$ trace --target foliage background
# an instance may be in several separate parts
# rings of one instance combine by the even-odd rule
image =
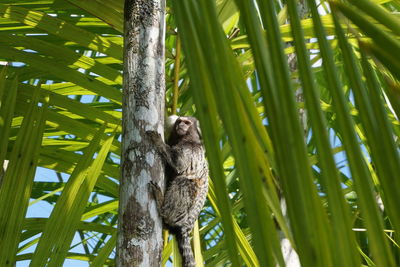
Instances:
[[[400,190],[398,175],[400,171],[398,142],[399,124],[400,29],[398,0],[364,0],[334,1],[330,8],[327,1],[275,1],[192,0],[167,4],[166,69],[168,114],[195,115],[200,118],[211,171],[210,193],[193,238],[197,261],[209,266],[270,266],[276,262],[283,266],[285,261],[280,251],[280,241],[286,236],[298,253],[303,266],[398,266],[400,262],[397,230],[400,226],[399,204]],[[0,266],[6,266],[28,259],[32,266],[61,266],[66,259],[77,259],[97,266],[114,265],[117,215],[121,119],[123,1],[90,0],[3,0],[0,4],[0,61],[10,63],[0,69],[0,162],[8,161],[7,171],[0,175]],[[53,206],[50,216],[43,218],[26,217],[27,208],[44,201]],[[163,254],[163,262],[174,261],[177,250],[172,239],[168,239]],[[54,175],[46,179],[34,178],[38,167],[50,169]],[[289,70],[286,55],[292,56],[296,48],[296,65]],[[287,200],[287,213],[279,207],[282,196]],[[298,112],[307,111],[300,124]],[[84,246],[80,253],[73,249],[78,245]],[[376,199],[384,202],[379,209]]]

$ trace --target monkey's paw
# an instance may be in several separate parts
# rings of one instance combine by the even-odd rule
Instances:
[[[149,191],[150,191],[154,194],[158,194],[156,193],[161,192],[161,189],[158,184],[153,181],[150,181],[148,184]]]
[[[146,134],[147,136],[153,143],[158,144],[162,142],[162,140],[161,136],[158,132],[154,131],[146,131]]]
[[[156,206],[159,214],[161,217],[163,213],[162,212],[163,194],[160,187],[155,183],[155,182],[151,181],[148,183],[148,187],[150,192],[153,196],[156,201]]]

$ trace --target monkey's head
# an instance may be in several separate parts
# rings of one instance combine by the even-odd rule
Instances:
[[[179,117],[176,121],[174,127],[176,132],[178,136],[183,136],[189,134],[189,129],[193,126],[195,122],[193,118],[187,117]]]
[[[170,140],[173,144],[179,140],[184,139],[196,142],[197,143],[201,143],[201,136],[200,131],[199,124],[197,119],[193,117],[177,117],[175,122],[173,125],[171,133]]]

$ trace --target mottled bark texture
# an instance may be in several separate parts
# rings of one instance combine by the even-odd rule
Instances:
[[[165,4],[165,0],[125,0],[124,57],[123,119],[120,192],[118,237],[117,246],[117,266],[124,267],[156,267],[161,265],[161,256],[163,244],[162,237],[162,223],[156,208],[156,204],[148,189],[149,182],[154,181],[162,188],[164,188],[164,168],[160,157],[156,152],[149,138],[146,138],[146,131],[156,131],[163,136],[164,122],[164,101],[165,92],[164,69]]]

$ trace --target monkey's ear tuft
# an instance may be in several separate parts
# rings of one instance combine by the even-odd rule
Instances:
[[[171,133],[174,125],[176,121],[176,120],[180,117],[176,115],[172,115],[168,117],[167,117],[165,121],[165,136],[166,140],[167,140]]]
[[[202,139],[202,134],[199,120],[196,119],[196,121],[197,131],[200,139],[202,140],[203,138]]]

